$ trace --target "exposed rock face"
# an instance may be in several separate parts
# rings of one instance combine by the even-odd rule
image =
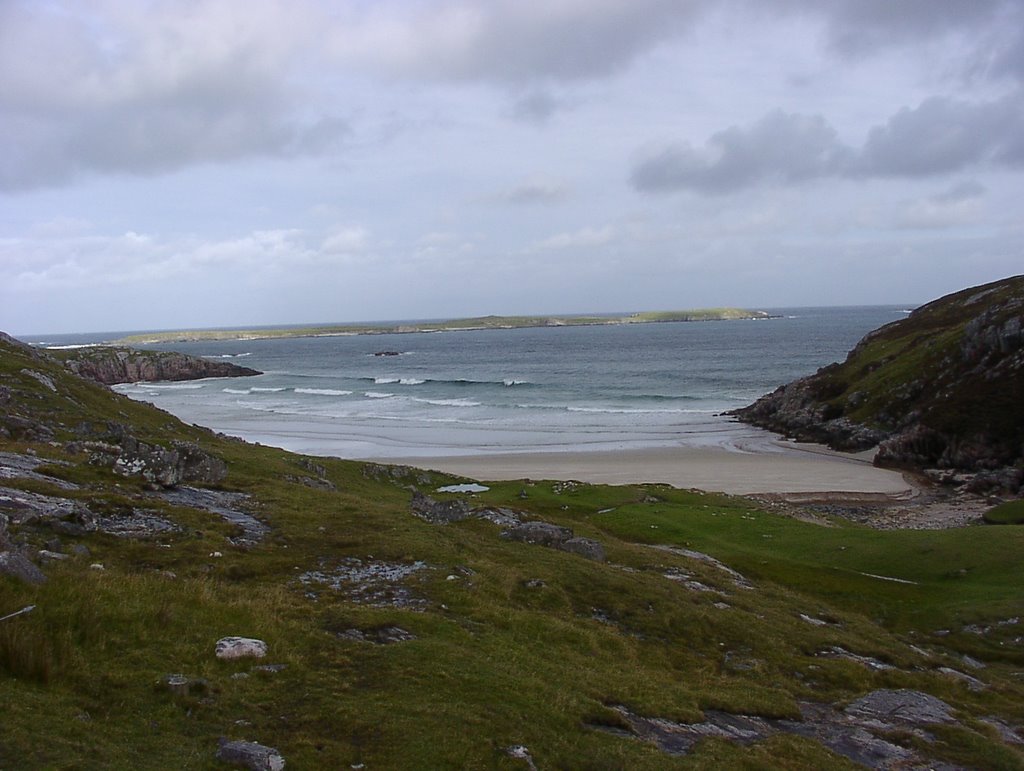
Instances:
[[[145,381],[181,381],[212,377],[234,377],[260,375],[259,371],[225,362],[212,361],[175,352],[143,351],[126,348],[99,347],[95,348],[76,349],[72,352],[57,352],[67,368],[79,375],[107,385]]]
[[[886,325],[862,338],[843,363],[823,367],[815,374],[786,385],[735,413],[739,419],[800,440],[824,443],[839,450],[859,450],[879,445],[875,464],[895,467],[952,469],[973,473],[976,491],[999,489],[1020,495],[1024,465],[1024,328],[1024,276],[1018,276],[944,297],[916,310],[905,319]]]
[[[45,574],[21,553],[14,551],[0,551],[0,575],[10,576],[25,583],[38,585],[46,582],[47,578]]]

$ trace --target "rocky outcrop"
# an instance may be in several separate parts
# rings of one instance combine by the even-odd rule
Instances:
[[[106,385],[147,381],[182,381],[213,377],[239,377],[259,375],[259,371],[225,362],[213,361],[176,352],[144,351],[127,348],[107,347],[80,348],[72,351],[53,351],[66,367],[76,374]]]
[[[117,438],[119,443],[91,442],[72,443],[69,449],[88,451],[92,464],[112,466],[114,473],[123,476],[140,476],[153,487],[172,488],[187,481],[205,484],[219,484],[227,477],[227,465],[223,460],[203,450],[195,443],[175,441],[170,448],[147,443],[128,435]]]
[[[905,319],[886,325],[864,337],[841,364],[830,365],[809,376],[784,386],[734,414],[741,420],[799,440],[823,443],[840,450],[862,450],[878,445],[875,464],[914,469],[946,469],[972,474],[957,476],[979,492],[997,490],[1021,495],[1024,478],[1024,340],[1024,275],[945,296],[914,311]]]
[[[229,741],[221,738],[216,756],[221,762],[249,769],[253,771],[279,771],[285,767],[285,760],[275,748],[252,742],[242,741]]]

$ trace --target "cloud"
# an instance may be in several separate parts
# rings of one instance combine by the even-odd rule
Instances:
[[[557,99],[547,92],[540,90],[534,90],[518,98],[512,105],[511,114],[514,119],[535,124],[544,124],[554,116],[557,112],[566,108],[565,102]]]
[[[983,211],[983,197],[987,191],[985,187],[974,181],[967,181],[956,184],[944,191],[922,199],[904,202],[894,213],[893,223],[897,229],[940,230],[973,225],[980,221]]]
[[[566,199],[569,189],[562,183],[557,181],[538,178],[526,181],[509,189],[498,192],[487,199],[494,202],[521,205],[542,204],[555,202]]]
[[[298,42],[308,31],[304,13],[289,13],[286,5],[272,1],[244,9],[232,2],[181,4],[159,0],[148,4],[120,3],[64,6],[16,1],[0,6],[0,123],[0,190],[18,190],[64,184],[86,173],[155,174],[205,162],[222,162],[258,155],[280,156],[324,151],[348,133],[348,124],[336,115],[303,116],[299,111],[300,101],[288,80],[300,50]]]
[[[364,12],[347,16],[347,24],[334,28],[330,46],[336,57],[365,63],[398,75],[444,79],[518,83],[549,80],[576,80],[600,77],[613,73],[656,44],[686,31],[707,6],[705,0],[549,0],[543,3],[525,3],[520,0],[489,0],[486,4],[466,0],[440,0],[413,5],[397,1],[368,4]]]
[[[834,128],[822,117],[792,114],[775,111],[747,127],[734,126],[712,135],[700,150],[687,143],[670,144],[647,152],[634,166],[630,177],[633,187],[641,192],[658,193],[687,190],[705,194],[724,194],[763,184],[792,185],[816,179],[879,177],[913,178],[951,173],[979,166],[1016,167],[1024,163],[1024,90],[990,102],[970,102],[937,97],[925,100],[917,108],[903,108],[884,124],[871,129],[863,146],[859,149],[843,144]]]
[[[866,175],[915,177],[955,171],[977,164],[1016,165],[1024,161],[1024,144],[1021,137],[1024,132],[1024,92],[1018,92],[1009,97],[991,102],[974,103],[937,97],[926,100],[914,109],[903,108],[884,125],[871,129],[861,154],[860,169]]]
[[[634,187],[645,192],[665,192],[680,189],[691,189],[710,194],[728,193],[762,182],[789,184],[835,174],[848,165],[850,152],[839,142],[836,131],[821,116],[807,116],[774,111],[747,128],[732,127],[714,134],[703,149],[697,149],[688,144],[673,145],[660,149],[636,165],[631,176]]]
[[[596,247],[605,245],[612,241],[615,235],[614,231],[609,225],[601,228],[594,228],[588,227],[572,232],[565,232],[557,234],[541,241],[536,246],[541,249],[563,249]]]

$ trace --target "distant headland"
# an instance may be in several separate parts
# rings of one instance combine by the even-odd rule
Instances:
[[[770,313],[736,308],[711,308],[694,310],[639,312],[623,316],[572,315],[558,316],[488,316],[446,320],[373,325],[343,324],[318,326],[234,329],[167,331],[130,335],[114,342],[121,344],[137,344],[223,340],[249,340],[279,338],[388,334],[544,327],[619,325],[649,323],[772,319]]]

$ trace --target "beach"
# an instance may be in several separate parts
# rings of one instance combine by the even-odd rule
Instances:
[[[679,447],[613,451],[486,454],[424,458],[386,458],[383,462],[400,463],[484,481],[539,479],[572,480],[600,484],[661,483],[684,489],[691,488],[735,494],[791,494],[804,498],[823,497],[910,498],[916,490],[899,472],[873,467],[868,453],[850,454],[833,452],[821,447],[780,441],[772,451],[739,451],[714,447]]]

